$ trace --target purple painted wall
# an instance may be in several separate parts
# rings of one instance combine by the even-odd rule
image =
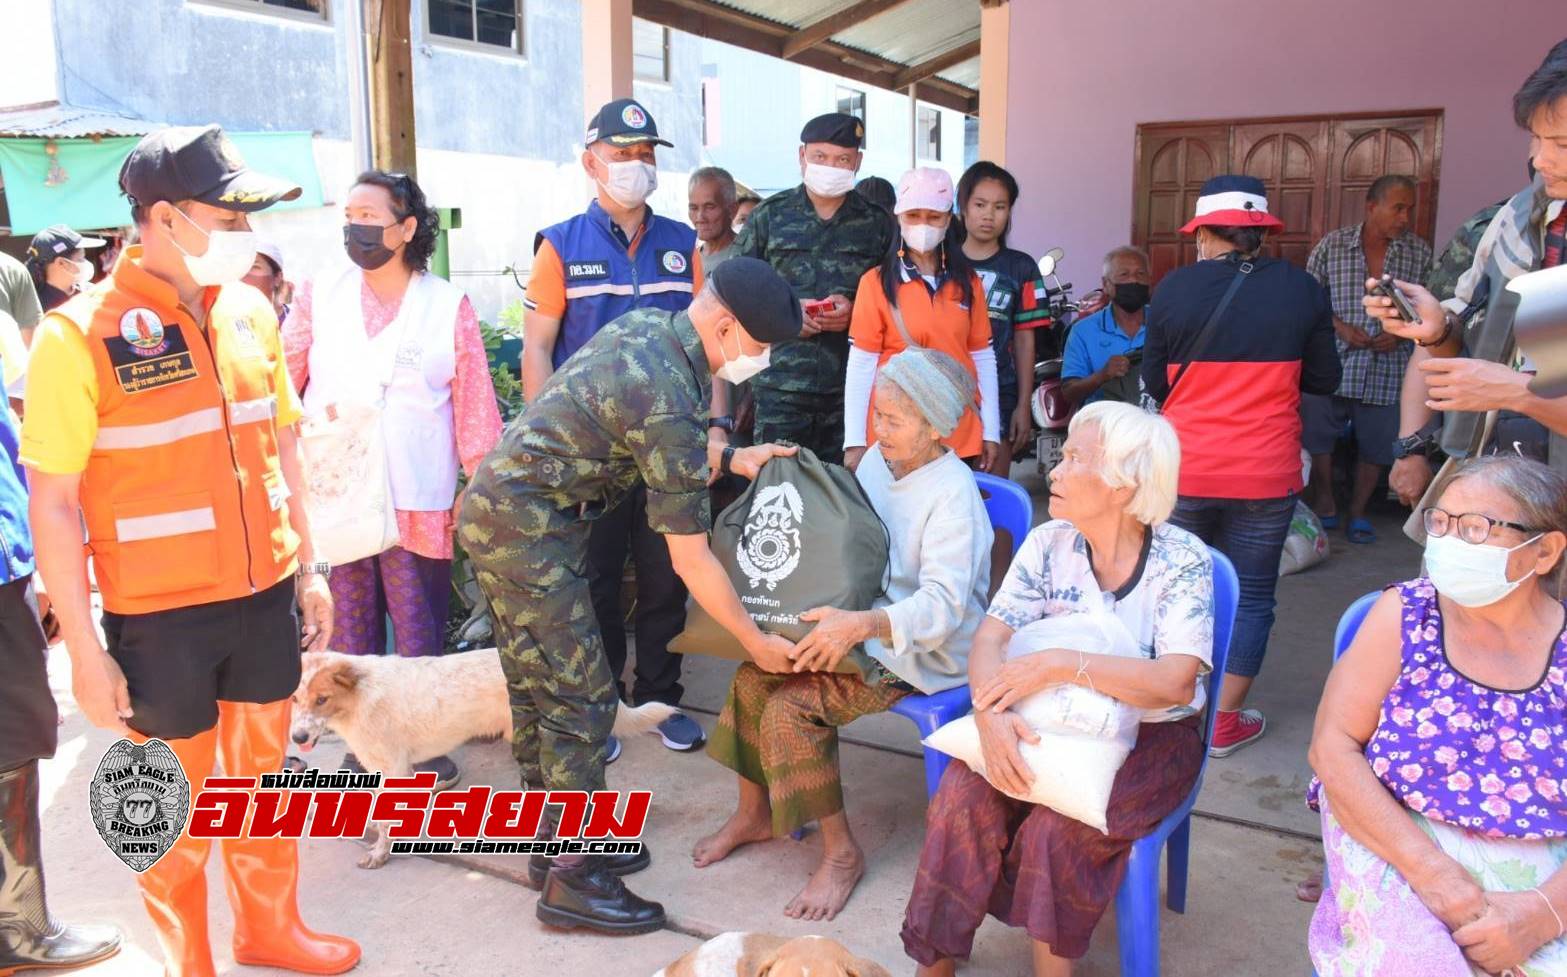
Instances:
[[[1213,0],[1156,0],[1131,3],[1088,0],[1012,0],[1007,164],[1022,185],[1015,244],[1037,255],[1054,244],[1066,248],[1065,270],[1080,294],[1097,283],[1101,255],[1131,236],[1135,129],[1139,123],[1432,108],[1445,109],[1436,228],[1438,248],[1474,212],[1522,187],[1528,137],[1512,123],[1511,95],[1554,43],[1567,35],[1567,3],[1562,0],[1378,0],[1272,0],[1244,5]]]

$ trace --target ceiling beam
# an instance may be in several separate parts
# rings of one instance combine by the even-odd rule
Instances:
[[[793,59],[803,52],[817,46],[833,36],[903,4],[909,0],[860,0],[848,7],[804,27],[785,43],[782,50],[782,58]]]
[[[892,83],[893,89],[904,88],[932,77],[942,71],[980,55],[980,40],[976,38],[972,41],[905,68],[896,75]]]
[[[633,15],[671,28],[781,58],[784,44],[798,32],[793,27],[707,0],[633,0]],[[834,42],[825,41],[795,56],[792,62],[866,84],[907,94],[907,86],[898,90],[891,82],[909,66]],[[921,101],[968,114],[978,113],[978,92],[972,88],[931,75],[916,83],[916,97]]]

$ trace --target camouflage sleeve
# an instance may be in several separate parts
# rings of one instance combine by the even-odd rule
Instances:
[[[766,233],[765,226],[767,222],[766,211],[760,205],[755,208],[740,232],[734,244],[734,256],[746,256],[765,260],[764,250]]]
[[[626,439],[647,488],[646,512],[649,525],[656,532],[671,535],[692,535],[706,533],[711,527],[711,510],[708,489],[707,431],[702,421],[696,414],[668,413],[651,415],[626,433]]]
[[[1462,225],[1458,230],[1431,270],[1425,281],[1426,288],[1440,301],[1446,301],[1454,297],[1458,281],[1474,262],[1476,249],[1479,242],[1497,209],[1493,207],[1480,212]]]

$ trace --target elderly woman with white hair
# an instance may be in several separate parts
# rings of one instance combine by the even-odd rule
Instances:
[[[884,711],[909,693],[933,693],[964,684],[970,643],[983,615],[988,586],[992,532],[975,481],[967,465],[944,443],[976,400],[973,379],[950,355],[915,348],[892,357],[878,372],[873,420],[877,439],[861,460],[855,475],[890,534],[890,584],[869,611],[815,608],[801,615],[817,626],[795,647],[791,673],[769,673],[751,662],[740,666],[708,746],[710,755],[739,774],[739,805],[726,824],[697,843],[692,855],[698,868],[713,864],[741,845],[787,835],[812,820],[820,822],[824,851],[819,868],[784,912],[791,917],[813,920],[832,919],[845,904],[864,869],[864,855],[849,830],[838,767],[836,728],[864,715]],[[837,670],[847,658],[854,673]]]
[[[1073,418],[1061,463],[1050,472],[1050,521],[1030,533],[973,639],[969,675],[988,781],[958,760],[950,764],[927,814],[927,834],[901,937],[920,975],[952,975],[987,913],[1026,930],[1034,940],[1033,971],[1041,977],[1070,974],[1072,961],[1086,954],[1093,930],[1115,893],[1133,842],[1147,833],[1187,795],[1200,769],[1203,751],[1199,714],[1205,703],[1202,676],[1212,669],[1213,595],[1211,554],[1195,536],[1166,522],[1175,504],[1181,447],[1165,419],[1127,404],[1103,402],[1087,406]],[[1107,813],[1107,834],[1055,811],[1007,796],[1027,794],[1034,777],[1020,756],[1019,741],[1038,742],[1035,734],[1012,707],[1021,698],[1055,684],[1079,684],[1143,710],[1139,737],[1114,782]],[[1092,611],[1111,612],[1139,642],[1141,658],[1117,657],[1047,647],[1007,658],[1013,633],[1042,618]]]

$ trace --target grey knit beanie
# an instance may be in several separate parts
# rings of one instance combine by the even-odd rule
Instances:
[[[939,434],[949,438],[957,428],[966,410],[973,408],[976,388],[973,378],[957,361],[947,354],[929,348],[912,348],[899,353],[891,358],[879,370],[878,379],[884,379],[894,384],[907,395]]]

